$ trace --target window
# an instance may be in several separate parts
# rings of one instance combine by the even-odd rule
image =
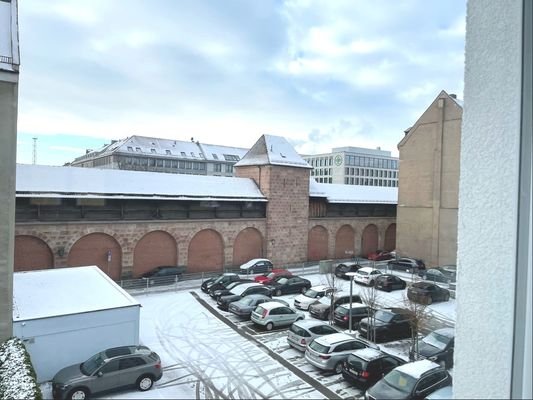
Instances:
[[[100,372],[104,373],[104,374],[118,371],[119,367],[119,363],[118,360],[111,360],[111,361],[105,364],[99,371]]]
[[[159,159],[157,161],[157,167],[163,167],[163,160]]]
[[[150,159],[149,161],[149,165],[153,167],[155,167],[156,163],[156,160],[154,159]]]
[[[137,147],[135,148],[136,152],[142,152],[140,147]]]
[[[179,153],[182,155],[180,156],[186,157],[186,153],[184,152]]]
[[[239,161],[240,157],[236,155],[224,154],[223,155],[225,160],[228,161]]]
[[[171,150],[168,150],[167,148],[166,153],[167,155],[171,155]]]
[[[226,165],[225,167],[225,171],[228,173],[232,173],[233,171],[233,166],[231,165]]]
[[[217,154],[213,153],[212,152],[213,159],[218,160],[218,158]]]
[[[193,169],[198,170],[199,170],[199,166],[200,164],[196,162],[194,162],[193,165]]]
[[[190,152],[190,153],[192,157],[196,157],[194,153],[192,152]]]
[[[166,168],[170,168],[171,166],[171,161],[169,160],[164,160],[164,165]]]
[[[185,161],[179,161],[179,167],[180,169],[184,169],[185,167]]]
[[[192,162],[186,162],[186,169],[192,169]]]
[[[218,164],[214,164],[214,171],[217,172],[221,172],[222,168],[222,164],[216,163]]]
[[[130,358],[125,358],[120,360],[119,365],[119,369],[122,370],[127,369],[146,364],[146,362],[139,357],[128,357]]]
[[[127,149],[129,152],[133,152],[133,147],[129,146],[128,145]]]
[[[156,149],[152,148],[151,149],[151,153],[156,153]]]

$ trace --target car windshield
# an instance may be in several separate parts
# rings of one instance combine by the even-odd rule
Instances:
[[[213,281],[213,284],[220,283],[218,282],[223,281],[221,280],[225,278],[224,277],[226,276],[222,275],[220,276]]]
[[[243,305],[245,305],[250,306],[254,304],[255,300],[252,298],[248,298],[246,297],[242,299],[238,302],[241,303]]]
[[[259,314],[263,314],[265,310],[262,306],[257,306],[257,309],[256,307],[255,312]]]
[[[440,350],[444,350],[448,344],[450,342],[451,338],[443,335],[441,335],[435,332],[432,332],[422,339],[423,342],[429,345],[437,348]]]
[[[387,311],[379,310],[374,314],[374,318],[383,322],[390,322],[393,318],[394,316],[395,315]]]
[[[319,303],[330,306],[331,304],[331,297],[329,296],[323,296],[325,297],[321,297],[318,301],[319,301]]]
[[[369,274],[367,271],[364,271],[360,270],[356,273],[359,275],[365,276]]]
[[[82,373],[88,376],[91,375],[99,368],[104,364],[104,359],[102,355],[102,353],[98,353],[80,365],[80,369]]]
[[[348,313],[348,309],[342,306],[335,308],[335,313],[342,316],[346,315]]]
[[[288,279],[283,277],[279,279],[278,278],[277,282],[282,285],[286,284],[288,280]]]
[[[304,294],[304,296],[311,298],[315,298],[319,296],[320,292],[317,291],[312,289],[308,289]]]
[[[349,355],[347,359],[347,362],[350,367],[354,369],[362,371],[366,370],[366,366],[367,362],[364,361],[358,357],[354,355]]]
[[[411,393],[417,381],[412,377],[406,374],[396,370],[394,370],[389,373],[383,378],[386,383],[391,386],[403,392],[407,393]]]
[[[237,281],[235,282],[231,282],[233,283],[228,284],[227,289],[231,289],[235,287],[242,282]]]
[[[320,344],[317,340],[313,340],[309,346],[311,349],[319,353],[326,354],[329,352],[330,347]]]
[[[231,291],[231,292],[236,295],[241,295],[244,291],[250,287],[251,286],[245,285],[240,285],[236,287]]]
[[[262,276],[264,276],[269,279],[271,279],[275,277],[277,275],[273,272],[269,272],[271,273],[267,273]]]

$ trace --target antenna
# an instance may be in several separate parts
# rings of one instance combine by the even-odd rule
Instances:
[[[33,137],[33,151],[32,164],[34,165],[36,164],[37,156],[37,137]]]

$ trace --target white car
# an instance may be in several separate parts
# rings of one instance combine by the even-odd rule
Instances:
[[[308,310],[310,305],[314,303],[322,297],[330,295],[334,291],[331,287],[323,285],[315,286],[310,288],[304,293],[297,296],[294,300],[294,307],[298,309],[304,310]]]
[[[239,268],[241,274],[246,274],[263,273],[272,270],[273,266],[272,262],[270,260],[261,258],[257,258],[249,261],[244,264],[242,264]]]
[[[269,331],[276,327],[287,326],[299,320],[305,319],[305,316],[302,312],[296,311],[276,301],[272,301],[261,304],[252,312],[251,317],[252,322],[263,327]]]
[[[380,270],[369,267],[364,267],[362,268],[361,268],[356,272],[354,276],[354,280],[355,282],[371,286],[373,286],[377,277],[383,274]]]

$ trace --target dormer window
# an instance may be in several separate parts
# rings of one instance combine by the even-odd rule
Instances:
[[[171,151],[167,149],[166,152],[167,155],[171,155]]]
[[[218,160],[218,158],[217,154],[212,153],[213,159]]]
[[[186,153],[185,152],[181,152],[181,156],[186,157]]]
[[[128,151],[133,152],[133,147],[129,146],[127,148]]]
[[[136,149],[136,152],[140,152],[139,153],[141,152],[141,148],[140,147],[136,147],[135,151]]]
[[[156,149],[152,148],[151,149],[151,153],[156,153]]]

